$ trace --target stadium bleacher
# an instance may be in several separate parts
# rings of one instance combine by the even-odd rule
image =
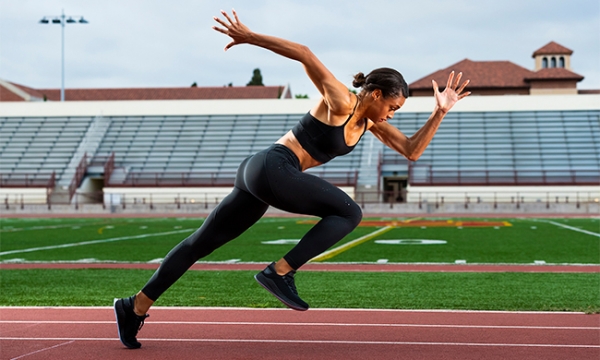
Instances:
[[[47,110],[36,110],[36,106],[6,107],[0,113],[0,176],[4,195],[7,188],[49,187],[51,174],[56,173],[56,188],[70,181],[75,168],[85,153],[89,160],[88,177],[103,178],[106,160],[114,153],[114,170],[103,188],[124,194],[135,187],[171,189],[191,198],[184,192],[219,187],[225,190],[232,185],[236,169],[245,157],[270,145],[293,126],[310,104],[299,100],[265,100],[232,105],[228,102],[144,102],[144,107],[134,104],[41,104]],[[479,186],[508,188],[523,185],[597,186],[600,178],[600,113],[594,96],[552,97],[473,97],[467,105],[447,115],[432,142],[418,161],[411,163],[382,144],[368,132],[352,153],[307,171],[353,191],[383,191],[380,186],[386,177],[403,177],[413,191],[424,191],[424,187]],[[415,98],[389,122],[410,136],[424,124],[431,112],[429,100]],[[380,193],[368,201],[387,201]],[[591,189],[586,197],[593,199],[599,191]],[[245,109],[237,114],[228,113],[230,108]],[[38,201],[47,201],[44,192],[39,194]],[[164,198],[173,202],[173,194]],[[101,111],[92,106],[103,106]]]
[[[500,185],[597,184],[600,177],[600,111],[591,111],[533,111],[449,113],[429,146],[418,161],[412,164],[410,184],[421,185],[467,184],[476,185]],[[427,119],[427,113],[400,113],[390,122],[409,134],[415,132]],[[390,149],[382,147],[384,176],[388,168],[408,174],[409,170],[408,163],[401,167],[393,165],[402,161],[401,156]]]

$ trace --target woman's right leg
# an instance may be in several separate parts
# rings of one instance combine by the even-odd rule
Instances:
[[[144,304],[144,297],[153,302],[177,280],[199,259],[206,256],[221,246],[240,235],[262,217],[269,206],[249,193],[236,187],[233,191],[219,204],[207,218],[200,228],[170,251],[158,269],[141,291],[140,303],[136,302],[136,309],[139,315],[143,314],[147,311],[148,303]]]

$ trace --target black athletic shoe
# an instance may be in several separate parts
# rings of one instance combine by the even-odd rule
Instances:
[[[135,295],[128,298],[118,299],[114,299],[114,309],[118,330],[119,337],[122,344],[131,349],[136,349],[141,347],[141,343],[137,341],[136,336],[139,330],[143,327],[144,321],[149,315],[137,316],[134,311],[134,303]]]
[[[255,276],[256,281],[285,305],[295,310],[302,311],[308,310],[309,305],[301,299],[298,295],[294,281],[294,277],[295,271],[291,271],[287,274],[282,276],[277,274],[274,265],[276,264],[272,262],[269,266]]]

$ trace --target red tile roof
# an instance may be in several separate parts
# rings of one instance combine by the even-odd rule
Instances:
[[[525,81],[534,80],[575,80],[580,81],[584,79],[584,77],[571,71],[564,68],[545,68],[541,69],[529,76],[525,77]]]
[[[24,101],[26,100],[22,97],[16,94],[5,87],[1,85],[0,86],[0,101]]]
[[[470,79],[469,88],[527,88],[530,86],[524,80],[526,77],[531,76],[535,73],[527,69],[508,61],[474,61],[466,59],[443,69],[435,72],[410,84],[409,89],[414,90],[427,89],[431,89],[433,78],[439,85],[441,90],[445,87],[450,71],[463,72],[463,80]]]
[[[285,88],[281,86],[243,86],[238,87],[196,87],[174,88],[129,88],[85,89],[65,89],[65,100],[70,101],[99,101],[122,100],[167,100],[184,99],[188,100],[193,99],[276,99],[280,97]],[[12,83],[16,86],[35,97],[42,99],[44,96],[51,101],[60,101],[60,89],[34,89]],[[288,87],[284,98],[291,98],[291,93]],[[3,97],[0,97],[0,101],[20,101],[23,99],[7,100]],[[9,91],[3,88],[1,94]],[[10,99],[7,95],[6,99]]]
[[[574,52],[573,51],[553,41],[552,41],[547,44],[533,53],[532,57],[534,57],[538,55],[570,55]]]

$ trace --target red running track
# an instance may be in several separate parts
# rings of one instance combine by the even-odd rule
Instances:
[[[276,359],[413,359],[512,359],[595,359],[600,359],[600,316],[575,313],[434,311],[312,309],[304,313],[285,309],[193,308],[167,308],[155,307],[138,337],[143,345],[141,349],[128,350],[119,342],[112,308],[105,307],[51,308],[23,308],[1,307],[0,312],[0,358],[5,359],[87,359],[91,360],[110,359],[259,359],[263,360]]]
[[[355,272],[539,272],[562,273],[600,273],[600,265],[542,265],[520,264],[420,264],[408,263],[370,264],[348,263],[308,263],[302,267],[302,271],[332,271]],[[32,269],[36,268],[59,269],[100,268],[141,269],[156,269],[161,265],[157,263],[42,263],[0,263],[0,269]],[[196,263],[189,269],[196,270],[213,271],[246,270],[261,271],[267,266],[268,262],[263,263]]]

